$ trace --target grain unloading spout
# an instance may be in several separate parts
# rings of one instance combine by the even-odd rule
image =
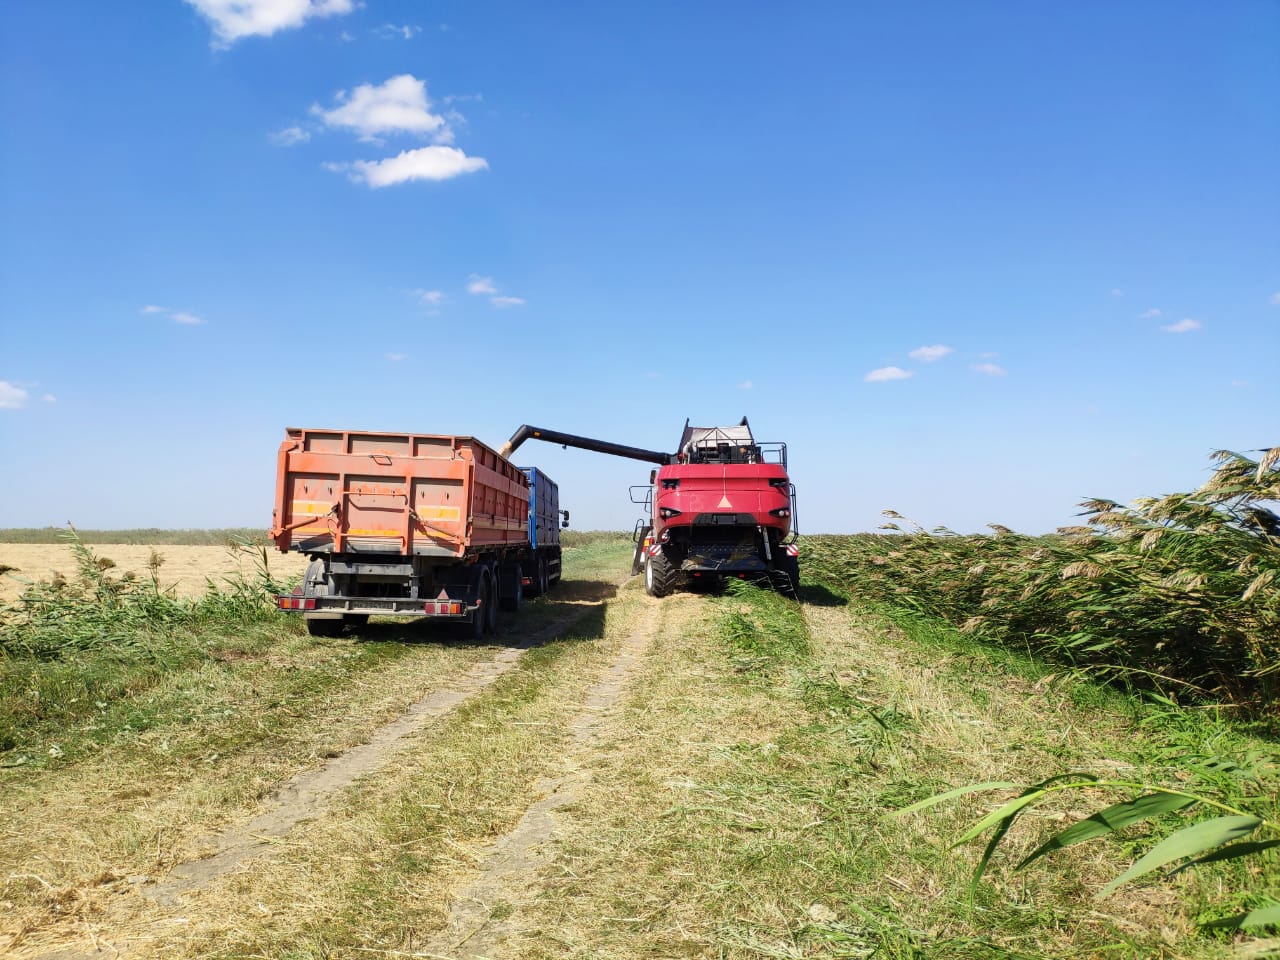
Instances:
[[[665,465],[674,461],[674,455],[575,435],[528,425],[521,425],[498,453],[506,459],[526,440],[536,439],[567,446],[572,446],[596,452]]]

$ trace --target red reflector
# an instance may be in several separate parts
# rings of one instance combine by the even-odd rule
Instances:
[[[423,604],[424,612],[428,614],[435,614],[437,611],[437,603],[432,601],[428,601]]]
[[[314,610],[316,607],[317,601],[313,598],[301,600],[300,608],[306,610]]]
[[[532,578],[528,577],[522,577],[522,586],[528,586],[532,584]]]

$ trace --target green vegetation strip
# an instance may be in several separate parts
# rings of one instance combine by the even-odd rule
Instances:
[[[889,510],[894,534],[805,538],[804,561],[808,575],[851,591],[861,599],[890,603],[936,617],[991,641],[1041,653],[1132,689],[1152,690],[1167,699],[1193,703],[1223,702],[1256,716],[1273,717],[1280,680],[1280,447],[1262,451],[1257,459],[1226,451],[1216,453],[1212,479],[1195,491],[1139,500],[1130,508],[1102,498],[1085,502],[1087,524],[1042,537],[1022,536],[994,523],[991,536],[961,536],[942,528],[927,532]]]

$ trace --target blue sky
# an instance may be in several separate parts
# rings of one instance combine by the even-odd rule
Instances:
[[[749,416],[759,438],[788,441],[803,531],[873,530],[884,507],[968,532],[991,520],[1036,533],[1070,522],[1083,497],[1131,498],[1193,487],[1206,477],[1210,450],[1280,444],[1280,6],[1273,2],[531,4],[325,0],[11,3],[0,36],[0,526],[165,527],[268,525],[277,446],[286,425],[472,434],[496,446],[524,422],[655,448],[674,447],[686,417],[710,425]],[[647,477],[647,465],[531,443],[517,456],[554,476],[579,528],[629,528],[637,514],[625,488]]]

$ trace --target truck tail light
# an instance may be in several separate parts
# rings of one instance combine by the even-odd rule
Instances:
[[[423,605],[424,613],[432,615],[440,615],[457,616],[463,613],[463,604],[459,601],[437,601],[426,601]]]
[[[316,602],[315,598],[306,598],[286,595],[277,597],[277,603],[278,609],[285,610],[312,610],[316,609]]]
[[[670,519],[682,515],[682,511],[674,508],[666,507],[661,507],[658,512],[661,519]]]
[[[784,508],[779,508],[769,511],[770,515],[779,518],[788,518],[791,516],[791,512],[789,508],[783,507]]]

